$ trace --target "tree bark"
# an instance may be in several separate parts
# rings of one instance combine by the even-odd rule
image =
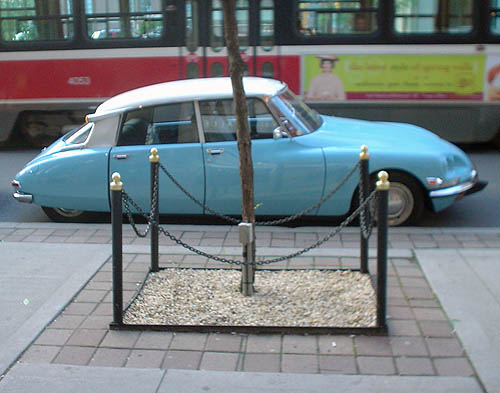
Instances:
[[[235,0],[222,0],[224,16],[224,24],[225,38],[228,52],[230,76],[232,81],[236,120],[237,124],[237,138],[239,157],[239,165],[242,193],[242,217],[245,222],[255,223],[253,165],[251,153],[251,141],[249,129],[247,109],[243,81],[244,63],[239,52],[238,33],[235,12]]]
[[[254,198],[254,186],[253,165],[251,153],[251,141],[250,132],[245,94],[243,84],[243,74],[245,65],[241,57],[239,49],[235,2],[234,0],[222,0],[224,19],[224,33],[228,52],[229,68],[233,91],[237,129],[237,140],[239,156],[239,167],[242,195],[242,221],[248,223],[252,223],[252,241],[247,245],[243,247],[243,256],[248,265],[242,266],[242,279],[240,288],[243,294],[250,297],[254,291],[253,284],[255,280],[255,257],[256,253],[255,244],[255,221]]]

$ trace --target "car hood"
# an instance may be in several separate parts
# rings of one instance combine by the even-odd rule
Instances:
[[[320,128],[314,133],[318,139],[321,139],[322,147],[332,147],[347,148],[351,147],[357,149],[363,144],[367,145],[371,151],[381,151],[396,150],[400,152],[410,152],[414,154],[420,150],[427,153],[462,152],[457,147],[441,138],[435,134],[418,126],[403,123],[387,122],[377,122],[352,119],[328,116],[322,116],[323,122]]]

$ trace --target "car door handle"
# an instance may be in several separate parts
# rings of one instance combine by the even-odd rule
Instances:
[[[220,149],[207,149],[207,153],[211,154],[212,155],[219,155],[223,153],[224,151],[224,149],[222,148]]]
[[[127,159],[129,156],[129,154],[114,154],[113,157],[114,159],[121,160]]]

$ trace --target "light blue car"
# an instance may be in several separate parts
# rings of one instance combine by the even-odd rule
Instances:
[[[116,96],[102,103],[82,127],[67,134],[44,150],[18,173],[12,183],[15,189],[14,196],[18,201],[39,204],[51,219],[58,221],[88,220],[91,212],[110,212],[109,185],[112,173],[120,172],[126,191],[145,211],[149,210],[150,148],[158,148],[161,163],[190,194],[210,208],[223,214],[239,216],[241,212],[241,194],[232,87],[230,78],[209,78],[170,82],[137,89]],[[387,171],[391,182],[389,208],[391,225],[406,225],[416,223],[425,208],[439,211],[448,207],[459,197],[482,189],[487,184],[479,181],[472,163],[463,151],[432,133],[410,124],[371,122],[319,115],[304,104],[280,81],[250,77],[244,79],[252,141],[256,213],[263,216],[282,216],[293,215],[313,205],[338,184],[359,160],[361,145],[367,145],[370,153],[370,171],[374,176],[381,170]],[[160,170],[160,213],[170,215],[197,215],[210,214],[183,193]],[[308,215],[320,217],[343,216],[353,210],[358,202],[357,192],[358,177],[355,173],[335,195]]]

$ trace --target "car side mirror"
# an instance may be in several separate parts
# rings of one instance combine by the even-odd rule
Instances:
[[[273,139],[275,140],[280,139],[284,137],[290,137],[290,134],[282,129],[280,125],[273,130]]]

